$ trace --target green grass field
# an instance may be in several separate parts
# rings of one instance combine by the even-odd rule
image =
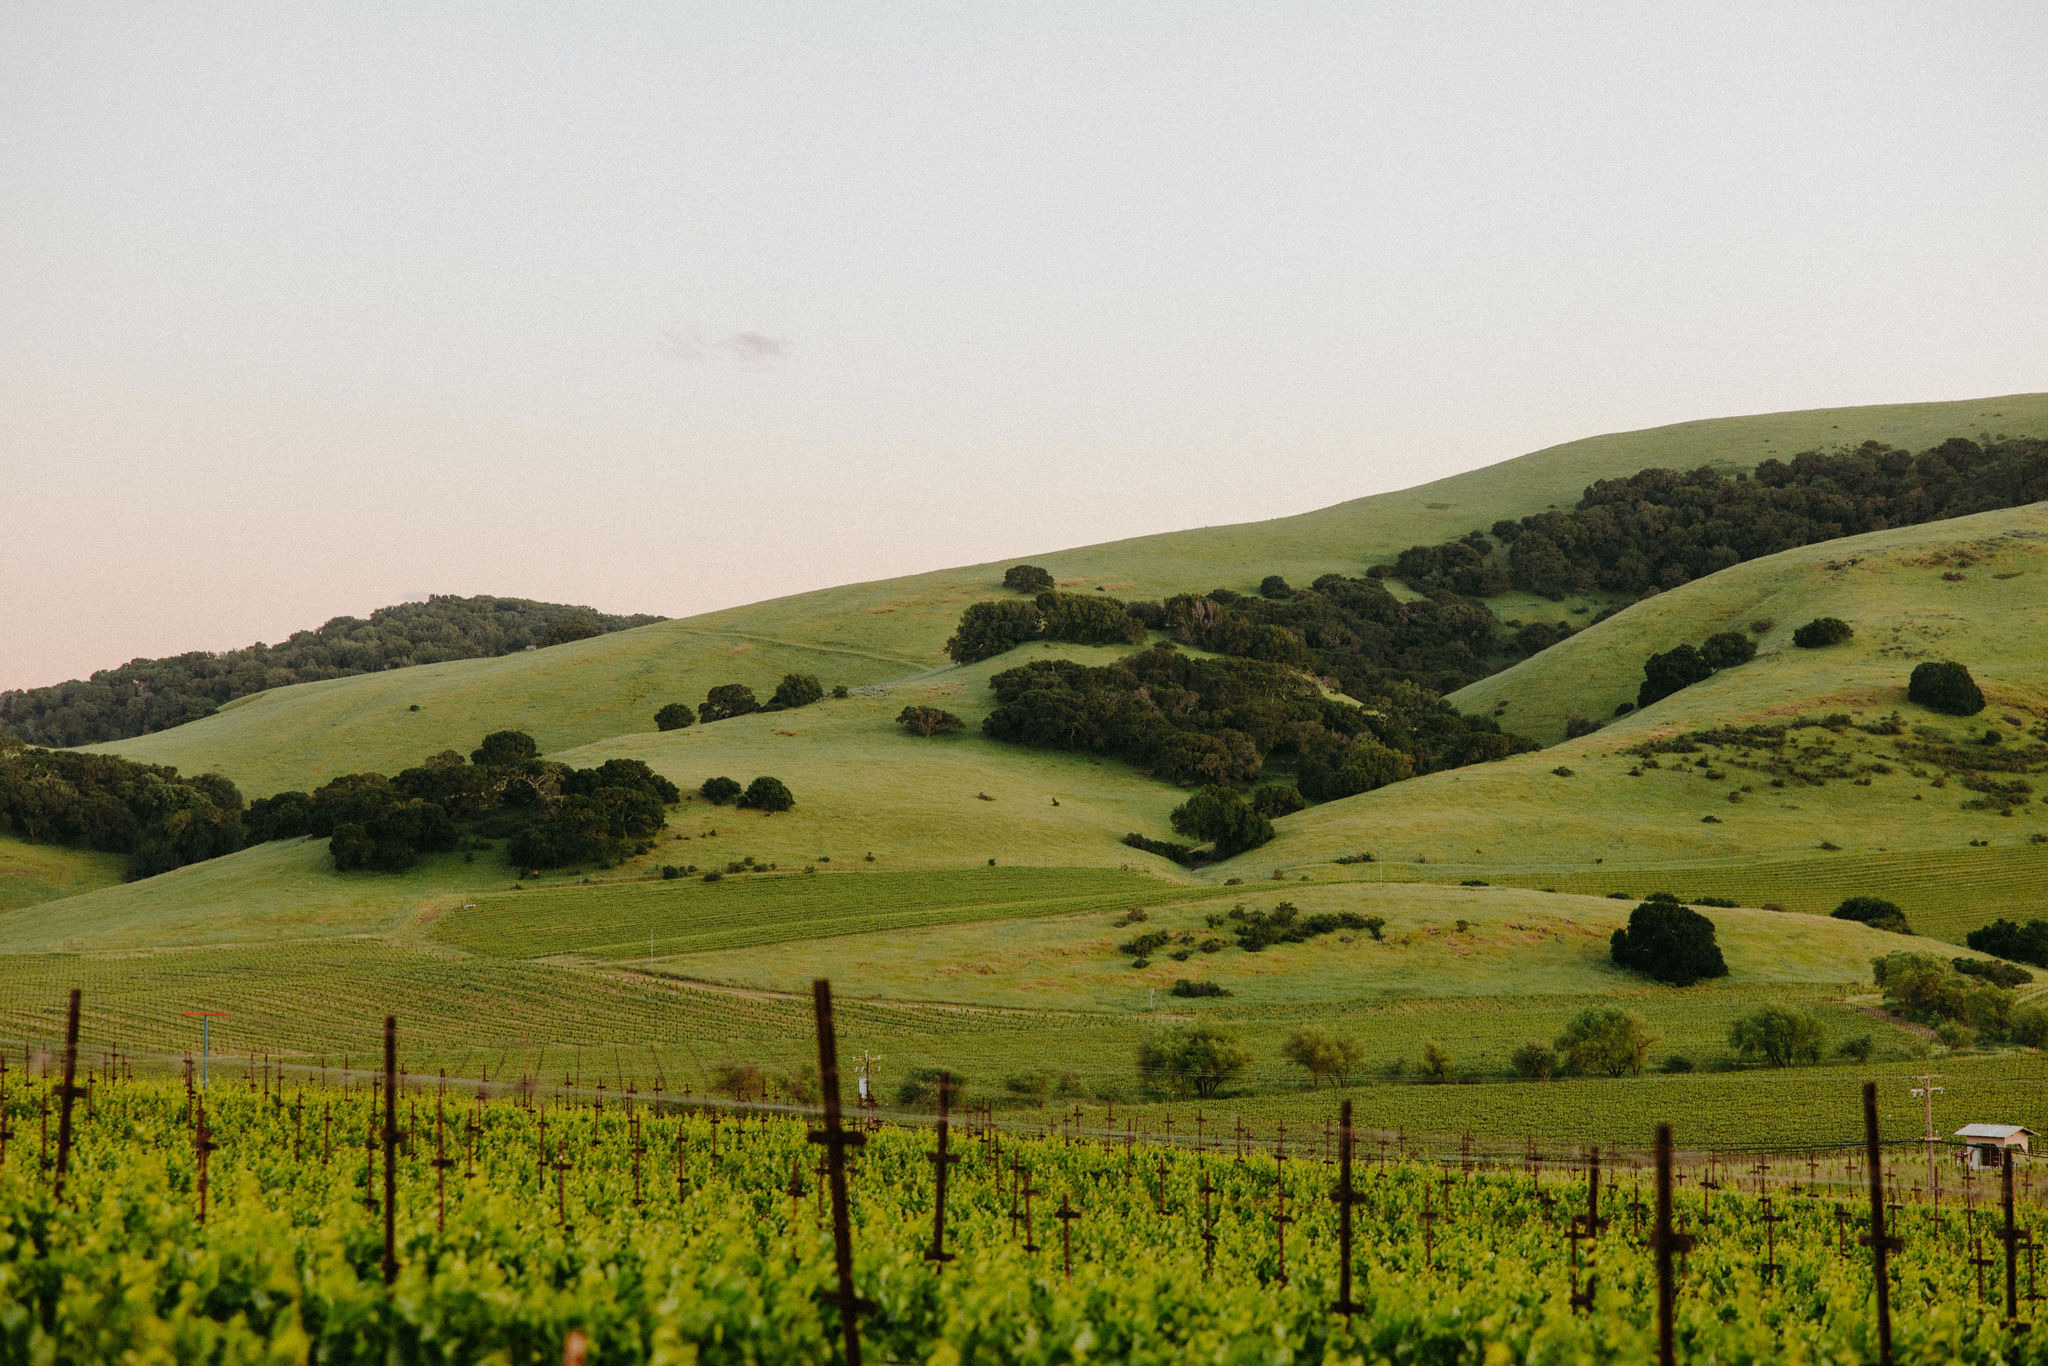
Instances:
[[[1900,946],[1941,953],[1993,916],[2048,916],[2048,813],[2035,800],[1978,811],[1952,759],[1994,724],[2020,753],[2048,715],[2048,510],[2038,506],[1830,543],[1740,566],[1642,602],[1454,699],[1552,747],[1502,762],[1415,780],[1282,818],[1274,843],[1194,873],[1119,843],[1129,830],[1165,839],[1182,792],[1115,761],[1005,747],[981,736],[991,674],[1037,653],[1102,661],[1121,652],[1038,645],[970,668],[951,667],[941,648],[964,603],[998,593],[1001,564],[839,587],[515,656],[401,670],[261,693],[202,722],[103,749],[234,778],[250,796],[366,769],[393,770],[511,725],[573,765],[640,758],[691,794],[708,777],[780,776],[798,795],[795,811],[771,817],[688,798],[651,850],[620,863],[519,878],[496,850],[430,856],[407,874],[335,873],[321,841],[278,842],[136,883],[121,883],[123,860],[0,841],[0,1046],[47,1046],[69,986],[86,990],[88,1052],[122,1046],[169,1065],[197,1040],[186,1010],[219,1009],[217,1051],[334,1066],[370,1051],[385,1012],[398,1012],[419,1067],[702,1090],[721,1061],[792,1070],[812,1056],[806,984],[829,974],[842,999],[842,1048],[875,1054],[884,1088],[911,1066],[952,1067],[980,1094],[1006,1096],[1005,1079],[1049,1073],[1083,1105],[1132,1105],[1137,1044],[1153,1031],[1205,1018],[1234,1031],[1253,1055],[1241,1092],[1219,1105],[1261,1123],[1319,1123],[1330,1102],[1279,1056],[1286,1035],[1311,1022],[1357,1037],[1373,1084],[1353,1091],[1376,1126],[1420,1132],[1627,1142],[1655,1117],[1679,1121],[1682,1142],[1837,1141],[1850,1069],[1724,1070],[1730,1021],[1766,1002],[1811,1008],[1833,1047],[1869,1034],[1882,1076],[1936,1065],[1974,1117],[2046,1124],[2039,1055],[1956,1055],[1875,1014],[1868,960]],[[1452,479],[1286,518],[1030,556],[1070,587],[1135,597],[1363,569],[1405,547],[1575,500],[1586,483],[1653,465],[1747,467],[1768,456],[1873,438],[1919,448],[1953,434],[2048,431],[2048,395],[1716,420],[1574,442]],[[1628,978],[1607,960],[1607,934],[1654,889],[1741,902],[1713,912],[1732,976],[1681,992]],[[1621,1003],[1648,1022],[1654,1065],[1681,1056],[1713,1071],[1543,1085],[1505,1081],[1510,1051],[1595,1003]],[[1768,618],[1757,659],[1635,714],[1611,720],[1651,652]],[[1263,951],[1202,950],[1212,915],[1280,902],[1385,917],[1384,940],[1354,931]],[[786,670],[855,689],[810,707],[656,734],[654,708],[738,680],[767,693]],[[1695,729],[1838,713],[1850,724],[1794,730],[1788,747],[1729,746],[1646,762],[1631,746]],[[1967,724],[1904,703],[1911,665],[1938,656],[1967,661],[1993,701]],[[1845,895],[1896,899],[1927,939],[1904,940],[1824,916]],[[1824,613],[1855,624],[1855,641],[1823,652],[1791,649],[1791,628]],[[893,722],[910,703],[956,711],[965,733],[920,741]],[[1431,1041],[1451,1052],[1459,1084],[1395,1081]],[[1150,929],[1177,937],[1137,970],[1116,945]],[[1502,615],[1549,619],[1583,605],[1507,596]],[[663,865],[719,870],[750,859],[777,871],[663,879]],[[1190,1000],[1168,994],[1178,977],[1215,982],[1231,994]],[[1861,731],[1896,709],[1908,723],[1902,737]],[[1609,722],[1591,736],[1561,740],[1573,715]],[[1887,1090],[1887,1127],[1912,1121]]]
[[[127,856],[30,843],[0,834],[0,924],[11,911],[82,894],[103,887],[120,885],[128,864]]]

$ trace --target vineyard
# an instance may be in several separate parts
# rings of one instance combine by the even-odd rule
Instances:
[[[2048,1362],[2048,1335],[2017,1331],[2037,1313],[2034,1173],[1970,1173],[1948,1152],[1880,1142],[1868,1092],[1866,1144],[1731,1156],[1644,1149],[1513,1150],[1349,1128],[1350,1107],[1295,1126],[1183,1114],[1179,1123],[1057,1109],[1025,1129],[977,1106],[912,1125],[841,1114],[829,994],[819,993],[823,1112],[719,1107],[647,1089],[554,1091],[531,1076],[465,1085],[406,1071],[387,1031],[384,1067],[322,1087],[267,1068],[139,1080],[120,1056],[68,1053],[55,1078],[16,1070],[0,1079],[0,1361],[505,1362],[882,1361],[1650,1361],[1658,1356],[1661,1288],[1668,1287],[1670,1350],[1678,1361]]]

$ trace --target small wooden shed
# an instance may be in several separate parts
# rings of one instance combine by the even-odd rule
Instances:
[[[1966,1161],[1972,1171],[1989,1171],[2002,1169],[2004,1150],[2011,1149],[2021,1156],[2029,1154],[2029,1141],[2032,1131],[2024,1126],[1980,1123],[1971,1123],[1956,1131],[1954,1135],[1966,1144]]]

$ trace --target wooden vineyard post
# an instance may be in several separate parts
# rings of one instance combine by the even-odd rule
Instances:
[[[1353,1126],[1353,1102],[1347,1098],[1340,1103],[1337,1139],[1338,1181],[1332,1197],[1339,1209],[1339,1294],[1331,1309],[1346,1316],[1347,1328],[1354,1313],[1363,1311],[1364,1307],[1354,1302],[1352,1294],[1353,1242],[1353,1206],[1361,1199],[1353,1184],[1354,1131]]]
[[[1902,1240],[1887,1233],[1875,1082],[1866,1082],[1863,1091],[1866,1157],[1870,1202],[1870,1228],[1860,1241],[1871,1249],[1878,1325],[1879,1353],[1878,1366],[1892,1366],[1892,1336],[1890,1314],[1888,1257],[1891,1252],[1902,1250]]]
[[[1283,1286],[1289,1283],[1286,1262],[1285,1230],[1295,1220],[1287,1211],[1284,1171],[1285,1153],[1285,1130],[1283,1122],[1279,1127],[1276,1143],[1276,1201],[1274,1221],[1277,1255],[1277,1282]]]
[[[951,1091],[949,1071],[941,1071],[939,1079],[939,1104],[936,1131],[936,1150],[927,1156],[935,1168],[935,1192],[932,1241],[923,1258],[940,1268],[955,1256],[945,1250],[945,1227],[950,1166],[958,1162],[960,1157],[949,1150],[950,1127],[949,1112]]]
[[[446,1154],[443,1108],[437,1096],[436,1113],[435,1145],[436,1153],[430,1164],[436,1169],[437,1191],[437,1233],[445,1233],[445,1187],[447,1171],[454,1165],[454,1161]]]
[[[197,1164],[197,1204],[198,1222],[203,1225],[207,1216],[210,1170],[210,1154],[217,1147],[206,1119],[203,1096],[196,1102],[196,1124],[194,1132],[194,1145]]]
[[[808,1135],[809,1140],[823,1145],[831,1194],[837,1290],[822,1297],[839,1307],[845,1346],[845,1366],[861,1366],[861,1347],[858,1316],[874,1308],[872,1303],[858,1296],[854,1287],[851,1238],[844,1149],[864,1143],[864,1135],[846,1132],[842,1124],[839,1072],[829,979],[814,979],[813,989],[823,1107],[823,1130]]]
[[[384,1027],[384,1052],[383,1183],[384,1189],[383,1228],[384,1246],[382,1264],[384,1281],[387,1287],[395,1283],[398,1271],[395,1237],[396,1170],[395,1163],[397,1139],[396,1104],[397,1078],[397,1026],[395,1016],[387,1016]]]
[[[2003,1226],[1999,1236],[2004,1246],[2005,1298],[2005,1318],[2008,1331],[2017,1332],[2027,1327],[2018,1316],[2017,1257],[2023,1233],[2015,1226],[2014,1165],[2012,1148],[2006,1146],[2003,1150],[2002,1184]]]
[[[1652,1239],[1658,1284],[1658,1366],[1675,1366],[1674,1314],[1675,1310],[1675,1288],[1672,1262],[1673,1254],[1690,1250],[1694,1242],[1690,1235],[1676,1233],[1672,1226],[1672,1132],[1669,1124],[1659,1124],[1656,1128],[1655,1151],[1656,1173],[1656,1210]]]
[[[1073,1208],[1069,1195],[1063,1192],[1061,1205],[1055,1216],[1061,1221],[1061,1230],[1063,1250],[1063,1260],[1065,1279],[1070,1282],[1072,1270],[1071,1247],[1071,1222],[1081,1216],[1080,1212]]]
[[[60,1113],[57,1157],[52,1186],[54,1199],[63,1200],[71,1143],[74,1100],[81,1093],[75,1083],[82,990],[73,987],[68,1000],[65,1050],[60,1095]]]
[[[1205,1279],[1213,1273],[1213,1261],[1217,1236],[1214,1232],[1212,1200],[1218,1189],[1213,1185],[1207,1165],[1203,1163],[1201,1184],[1198,1189],[1203,1201],[1202,1231],[1200,1236],[1205,1245]]]
[[[632,1203],[637,1210],[644,1205],[642,1178],[642,1163],[646,1150],[642,1137],[639,1113],[630,1111],[628,1117],[630,1149],[633,1166],[633,1190]]]
[[[1763,1281],[1767,1284],[1783,1269],[1775,1261],[1775,1224],[1784,1220],[1785,1216],[1778,1214],[1775,1209],[1773,1199],[1768,1193],[1759,1197],[1762,1213],[1759,1220],[1765,1227],[1767,1248],[1766,1259],[1760,1270]]]
[[[685,1150],[684,1121],[679,1119],[675,1147],[675,1169],[678,1206],[682,1205],[686,1198],[684,1155]]]
[[[1032,1198],[1040,1193],[1035,1186],[1030,1168],[1019,1166],[1023,1206],[1024,1238],[1023,1250],[1028,1253],[1035,1253],[1043,1249],[1035,1243],[1034,1224],[1032,1210]]]
[[[800,1158],[792,1155],[789,1180],[785,1192],[790,1200],[789,1225],[793,1244],[799,1201],[806,1192],[802,1182],[802,1166]]]
[[[1599,1213],[1600,1165],[1599,1152],[1596,1146],[1589,1156],[1587,1203],[1584,1213],[1572,1216],[1568,1223],[1567,1237],[1571,1244],[1571,1265],[1572,1285],[1570,1303],[1574,1309],[1591,1312],[1597,1279],[1590,1267],[1591,1249],[1589,1245],[1585,1258],[1587,1275],[1583,1286],[1579,1280],[1582,1259],[1580,1249],[1582,1242],[1590,1245],[1606,1227],[1609,1221]]]

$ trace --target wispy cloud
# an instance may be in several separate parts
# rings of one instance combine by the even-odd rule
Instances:
[[[708,340],[700,333],[672,328],[662,334],[664,349],[673,357],[697,364],[705,364],[720,360],[753,367],[766,367],[780,363],[786,355],[787,346],[783,340],[755,331],[741,331],[725,337]]]

